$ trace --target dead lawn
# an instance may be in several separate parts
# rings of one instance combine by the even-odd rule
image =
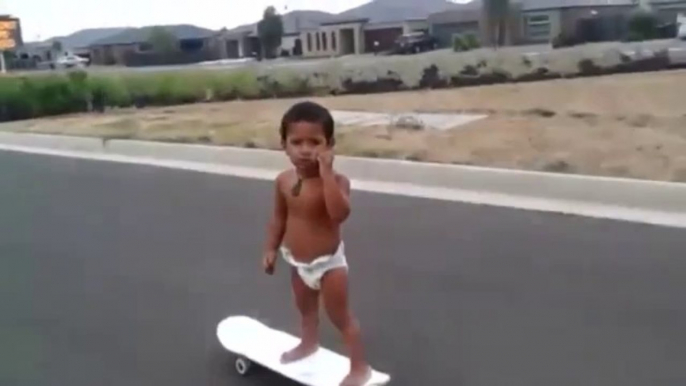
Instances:
[[[338,127],[338,149],[339,154],[409,159],[425,161],[663,180],[686,181],[686,71],[665,72],[444,90],[353,96],[313,98],[332,109],[389,112],[487,112],[490,118],[444,132],[430,130],[414,131],[391,127]],[[173,141],[183,141],[279,149],[277,130],[281,115],[295,99],[205,104],[138,110],[134,109],[10,123],[0,126],[6,130]]]

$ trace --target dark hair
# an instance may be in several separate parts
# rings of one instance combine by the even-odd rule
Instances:
[[[310,123],[321,124],[326,139],[329,144],[333,142],[334,130],[334,120],[329,110],[316,103],[307,101],[295,104],[285,113],[282,119],[280,130],[281,139],[285,141],[291,124],[299,122],[306,122]]]

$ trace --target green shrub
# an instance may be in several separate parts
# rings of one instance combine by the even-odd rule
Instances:
[[[475,49],[480,48],[480,43],[476,35],[472,33],[469,33],[464,36],[464,42],[467,47],[467,49]]]
[[[479,41],[476,35],[472,33],[467,33],[465,34],[454,34],[452,37],[452,47],[455,52],[460,52],[472,50],[480,47]]]
[[[253,71],[249,70],[238,70],[224,75],[227,77],[227,83],[229,88],[236,98],[249,99],[257,98],[261,93],[261,89],[257,74]]]
[[[658,26],[659,22],[658,18],[654,13],[646,11],[637,11],[632,14],[629,19],[628,24],[629,35],[628,39],[631,41],[638,41],[656,39],[659,37],[659,31]]]
[[[452,37],[452,43],[453,51],[455,52],[459,52],[466,51],[469,49],[466,40],[462,35],[458,34],[454,34]]]
[[[115,79],[107,77],[93,77],[89,83],[92,101],[93,109],[99,111],[103,111],[108,107],[129,107],[132,103],[132,99],[129,91],[124,83]]]
[[[307,77],[295,72],[281,71],[260,78],[255,71],[247,69],[228,72],[194,71],[90,75],[82,70],[61,74],[39,75],[24,77],[0,77],[0,121],[5,121],[88,111],[103,111],[108,108],[133,106],[140,107],[173,105],[212,101],[238,99],[253,99],[268,96],[310,95],[313,91]]]
[[[0,77],[0,121],[7,121],[32,118],[34,115],[34,106],[33,102],[24,91],[23,86],[23,79],[17,78]]]

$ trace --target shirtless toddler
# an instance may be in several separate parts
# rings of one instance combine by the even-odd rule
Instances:
[[[301,316],[301,341],[298,346],[282,355],[282,363],[289,363],[303,359],[316,352],[319,346],[318,326],[319,322],[319,302],[320,292],[329,318],[342,335],[349,351],[350,372],[340,385],[357,386],[364,385],[371,376],[371,370],[364,357],[359,325],[349,308],[347,291],[348,281],[344,244],[341,238],[341,224],[348,218],[350,211],[349,195],[350,191],[350,180],[333,170],[334,122],[328,110],[313,102],[303,102],[293,106],[283,117],[280,130],[282,145],[295,168],[283,172],[275,179],[274,210],[269,225],[263,260],[264,269],[270,275],[274,273],[278,253],[291,265],[291,282],[296,304]]]

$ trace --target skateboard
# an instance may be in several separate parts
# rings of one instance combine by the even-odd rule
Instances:
[[[271,328],[255,319],[245,316],[230,316],[219,323],[217,327],[217,337],[224,348],[237,356],[234,363],[236,372],[242,376],[248,376],[258,365],[278,373],[299,383],[310,386],[338,386],[349,371],[349,359],[330,350],[320,347],[316,353],[299,361],[288,364],[281,364],[280,360],[282,353],[295,347],[299,342],[299,338],[282,331]],[[387,384],[390,380],[390,375],[373,370],[372,376],[365,386],[379,386]]]

